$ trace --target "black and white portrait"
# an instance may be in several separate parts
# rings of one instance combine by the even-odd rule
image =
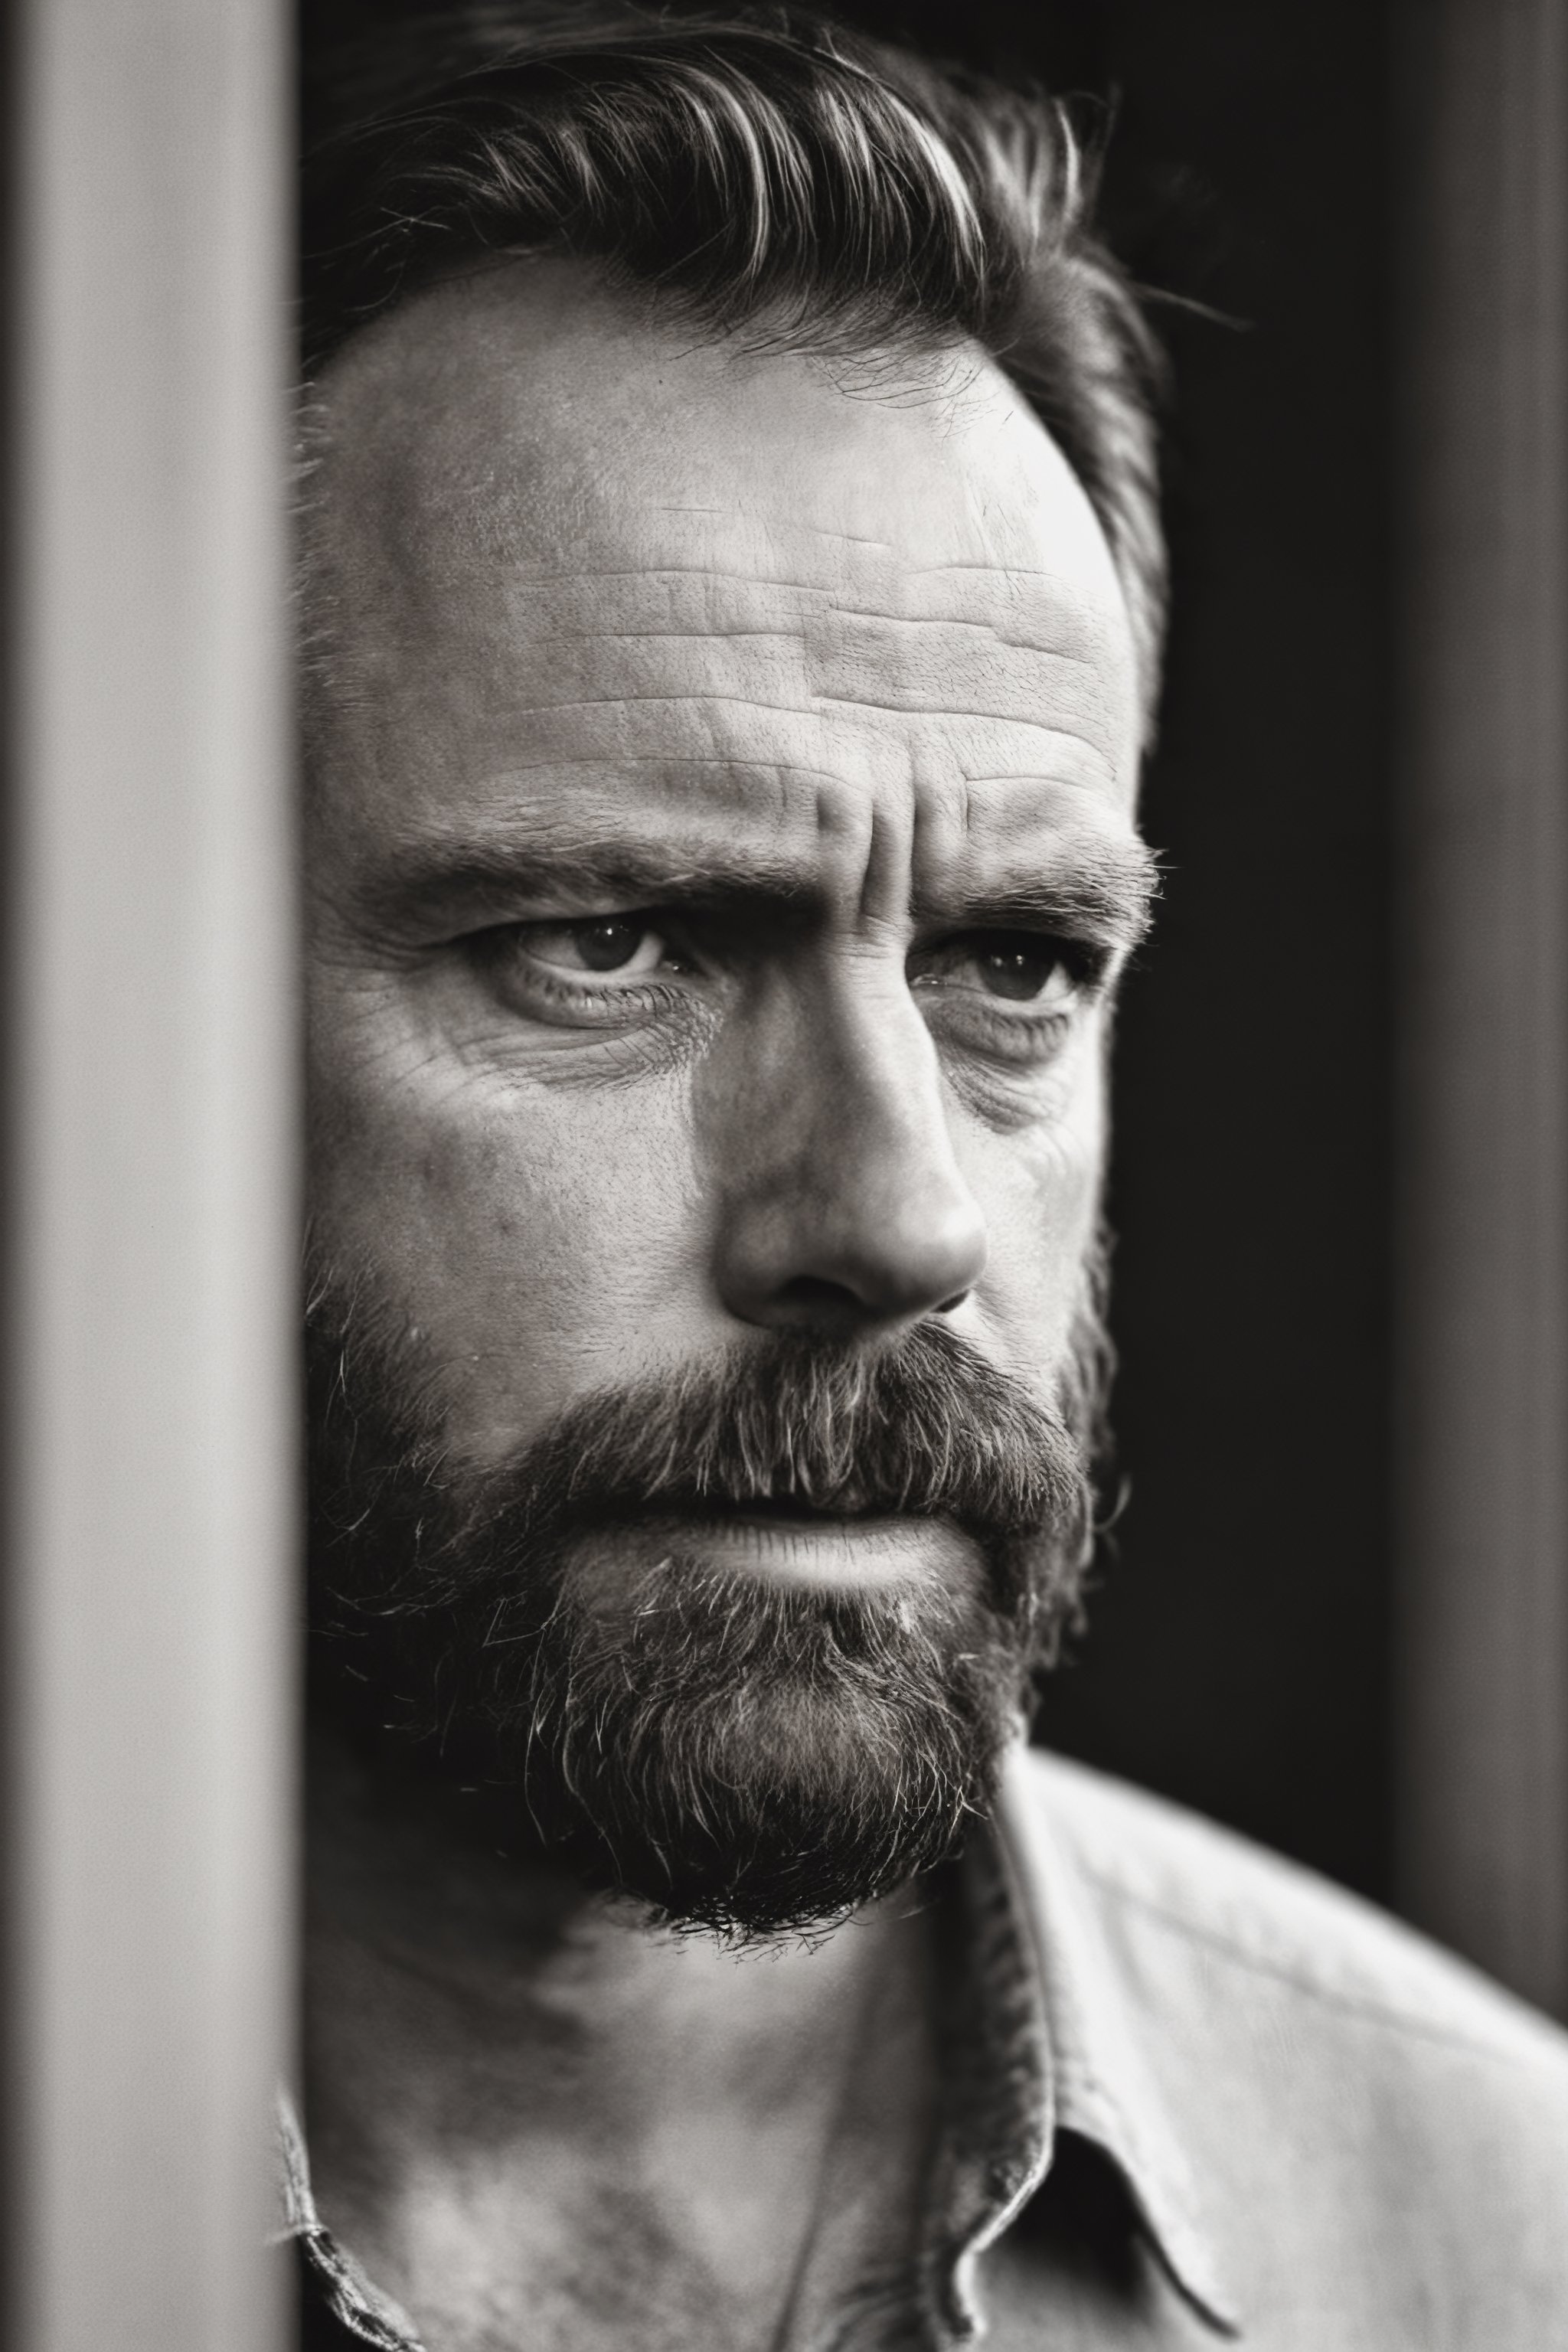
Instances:
[[[10,1264],[11,2335],[20,2352],[935,2352],[1548,2351],[1568,2325],[1568,18],[1559,0],[1247,11],[1213,0],[826,8],[615,0],[316,0],[291,28],[261,6],[152,0],[139,29],[84,0],[33,7],[13,42]]]

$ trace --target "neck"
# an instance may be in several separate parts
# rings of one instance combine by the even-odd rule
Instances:
[[[454,1798],[387,1775],[325,1736],[311,1755],[305,2095],[318,2198],[324,2220],[422,2325],[432,2347],[482,2340],[462,2308],[478,2293],[488,2311],[515,2298],[529,2316],[531,2343],[659,2342],[645,2315],[668,2311],[670,2342],[789,2342],[787,2315],[814,2262],[824,2283],[842,2259],[821,2250],[844,2226],[840,2198],[827,2227],[823,2189],[830,2176],[898,2183],[894,2214],[864,2219],[873,2239],[912,2222],[930,2098],[930,1960],[924,1918],[909,1897],[875,1905],[820,1938],[735,1954],[708,1939],[652,1930],[626,1908],[584,1894],[542,1859],[496,1856],[453,1821]],[[607,2271],[630,2307],[609,2324],[581,2306],[586,2280],[602,2307]],[[876,2148],[876,2165],[845,2163],[862,2138]]]

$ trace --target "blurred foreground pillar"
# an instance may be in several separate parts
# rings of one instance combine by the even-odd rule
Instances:
[[[271,0],[28,0],[15,12],[7,147],[16,201],[9,292],[7,1160],[6,1960],[8,2352],[277,2352],[279,2256],[266,2253],[271,2098],[286,2041],[292,1901],[290,1864],[294,994],[283,656],[287,12]]]
[[[1405,450],[1407,663],[1403,822],[1405,1086],[1400,1213],[1404,1549],[1402,1573],[1404,1899],[1415,1918],[1537,2001],[1568,2014],[1568,0],[1408,0],[1396,83],[1408,113],[1402,185],[1407,369],[1401,438]]]

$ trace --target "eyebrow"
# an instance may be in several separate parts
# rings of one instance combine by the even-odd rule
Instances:
[[[1055,839],[1048,866],[1020,879],[967,896],[952,912],[953,920],[975,929],[1042,929],[1131,952],[1148,933],[1162,877],[1158,856],[1138,836],[1114,837],[1077,831]],[[947,916],[948,909],[916,906],[916,913]]]
[[[393,921],[464,919],[492,910],[498,921],[515,916],[519,903],[619,900],[626,904],[703,908],[752,902],[807,907],[816,894],[796,863],[737,850],[684,855],[680,845],[632,838],[596,840],[546,834],[519,843],[504,840],[426,842],[395,851],[359,895],[366,910]]]
[[[821,884],[797,862],[731,845],[720,850],[639,838],[584,839],[548,833],[521,841],[447,840],[405,845],[358,893],[364,913],[398,929],[520,919],[522,904],[572,911],[605,904],[694,912],[804,914],[823,903]],[[1131,950],[1146,934],[1160,881],[1159,859],[1136,835],[1112,835],[1077,827],[1051,835],[1047,855],[1030,871],[942,898],[916,896],[911,919],[966,929],[1044,929],[1119,950]]]

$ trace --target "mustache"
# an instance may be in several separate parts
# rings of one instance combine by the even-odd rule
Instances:
[[[1095,1517],[1092,1459],[1108,1354],[1092,1281],[1044,1398],[935,1318],[871,1344],[810,1332],[737,1332],[730,1344],[578,1397],[499,1464],[479,1465],[464,1444],[450,1367],[368,1270],[329,1269],[317,1258],[307,1308],[310,1464],[309,1704],[318,1718],[461,1794],[450,1819],[488,1851],[558,1850],[589,1885],[619,1888],[669,1921],[741,1940],[821,1924],[940,1863],[990,1798],[996,1758],[1033,1684],[1079,1621]],[[726,1510],[942,1518],[971,1538],[950,1575],[817,1588],[735,1572],[678,1524]],[[594,1531],[640,1517],[655,1539],[626,1548],[633,1573],[603,1575],[617,1549]]]
[[[618,1520],[768,1508],[837,1517],[945,1517],[984,1542],[996,1542],[1078,1519],[1084,1511],[1082,1438],[1058,1406],[1045,1403],[943,1325],[923,1325],[875,1351],[797,1334],[778,1334],[764,1347],[586,1396],[569,1404],[505,1466],[479,1475],[448,1456],[433,1413],[421,1430],[392,1425],[384,1401],[410,1395],[406,1367],[374,1369],[379,1350],[367,1331],[323,1330],[321,1312],[311,1315],[313,1423],[319,1448],[312,1489],[330,1523],[318,1535],[353,1535],[332,1501],[351,1484],[362,1514],[367,1479],[414,1473],[427,1497],[447,1507],[421,1515],[425,1574],[435,1565],[430,1546],[462,1554],[502,1521],[520,1540]]]
[[[980,1534],[1009,1534],[1037,1526],[1061,1501],[1058,1462],[1065,1432],[1060,1421],[955,1335],[934,1326],[915,1331],[886,1353],[857,1354],[788,1337],[763,1352],[718,1366],[688,1366],[672,1379],[590,1397],[567,1409],[536,1450],[532,1474],[567,1519],[584,1507],[595,1517],[779,1506],[821,1515],[946,1517]]]

